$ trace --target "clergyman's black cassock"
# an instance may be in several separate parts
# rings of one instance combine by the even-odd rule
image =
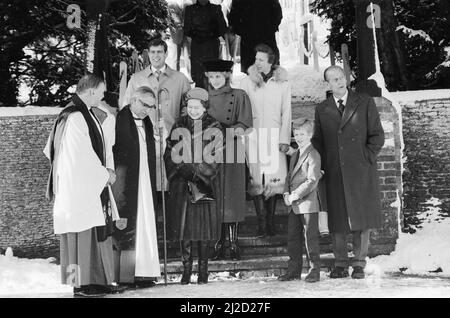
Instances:
[[[138,131],[129,106],[125,106],[122,110],[118,112],[116,120],[116,139],[113,149],[116,177],[116,181],[112,187],[118,210],[120,217],[128,219],[126,228],[122,230],[116,229],[114,236],[118,241],[122,250],[134,249],[135,244],[139,181],[140,152]],[[146,136],[149,169],[153,195],[153,200],[156,210],[156,164],[155,141],[153,134],[153,125],[148,116],[143,120]]]

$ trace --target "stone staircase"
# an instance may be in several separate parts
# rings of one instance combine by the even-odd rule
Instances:
[[[226,259],[218,261],[210,261],[208,268],[210,272],[230,272],[231,275],[239,275],[239,277],[252,276],[265,276],[280,275],[286,270],[288,258],[287,253],[287,226],[288,218],[287,211],[283,204],[281,198],[277,202],[277,209],[275,218],[276,236],[259,238],[254,236],[257,231],[257,220],[252,201],[248,201],[245,221],[239,224],[239,245],[241,249],[241,260],[237,261],[233,261],[229,259],[229,250],[226,248]],[[178,242],[169,241],[167,244],[167,254],[168,258],[167,267],[167,271],[169,275],[176,275],[182,272],[181,256]],[[332,265],[333,259],[331,251],[331,242],[330,237],[321,238],[322,267],[325,269]],[[162,236],[159,239],[159,251],[161,263],[161,269],[163,272],[163,256],[164,254]],[[197,254],[196,247],[194,244],[194,273],[197,269]],[[160,214],[158,217],[158,233],[162,233],[162,218]],[[306,270],[309,264],[304,257],[304,270]],[[213,254],[213,244],[210,244],[210,253]]]
[[[263,277],[282,274],[286,271],[288,258],[287,253],[287,229],[288,217],[287,210],[283,203],[281,198],[278,199],[275,218],[276,236],[259,238],[254,236],[257,232],[257,220],[252,201],[247,201],[247,209],[244,222],[240,223],[239,228],[239,244],[241,248],[241,260],[237,261],[230,261],[227,248],[226,260],[218,261],[209,261],[209,272],[229,272],[232,276],[236,275],[240,277]],[[168,257],[167,268],[168,275],[179,275],[182,271],[181,255],[178,242],[167,242],[167,255]],[[334,257],[332,253],[331,238],[329,235],[320,239],[321,257],[322,269],[328,271],[333,265],[334,261]],[[369,248],[369,256],[374,256],[382,254],[388,254],[394,250],[394,244],[388,240],[377,239],[371,241]],[[162,237],[162,212],[158,211],[159,252],[160,256],[161,270],[163,273],[163,257],[164,253]],[[194,244],[194,273],[197,269],[197,254],[196,247]],[[308,270],[308,261],[304,256],[304,271]],[[352,250],[351,238],[349,236],[348,241],[349,252]],[[210,245],[210,256],[213,252],[213,242]],[[348,257],[352,257],[351,251]]]

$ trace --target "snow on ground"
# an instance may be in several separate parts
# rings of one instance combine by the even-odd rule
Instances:
[[[331,279],[327,277],[327,273],[321,272],[321,282],[311,284],[304,281],[305,274],[300,281],[279,282],[275,277],[240,280],[228,280],[224,279],[213,281],[205,285],[199,285],[193,284],[185,286],[178,284],[158,285],[153,288],[143,290],[129,291],[122,295],[113,297],[188,298],[194,297],[215,298],[246,298],[250,297],[261,298],[304,298],[311,297],[315,298],[358,297],[370,298],[375,297],[387,298],[396,297],[406,297],[410,298],[421,297],[450,297],[450,279],[438,278],[427,279],[416,277],[384,277],[370,276],[366,279],[356,280],[350,278],[340,279]]]
[[[139,290],[131,290],[119,295],[112,295],[107,297],[150,298],[259,298],[351,298],[359,297],[364,298],[392,298],[396,297],[405,298],[450,297],[450,279],[437,277],[427,278],[401,275],[391,276],[381,276],[373,274],[362,280],[355,280],[350,278],[340,279],[330,279],[327,273],[321,272],[321,282],[311,284],[304,281],[305,274],[299,282],[299,280],[284,282],[277,281],[276,277],[241,279],[223,277],[210,280],[206,285],[195,285],[196,277],[192,277],[193,284],[187,285],[181,285],[177,283],[170,283],[166,286],[160,282],[156,287]],[[55,297],[68,298],[73,296],[70,292],[50,293],[43,289],[41,295],[19,295],[23,297]]]
[[[421,225],[414,234],[405,233],[401,233],[396,246],[396,250],[388,256],[383,255],[369,260],[368,270],[371,268],[380,268],[384,272],[396,272],[402,269],[407,274],[412,274],[442,276],[450,277],[450,218],[440,215],[440,207],[441,203],[437,198],[432,198],[425,203],[429,206],[427,211],[421,214],[423,217]],[[429,273],[439,269],[443,272],[437,273]]]
[[[309,284],[303,281],[280,282],[274,277],[255,277],[239,279],[239,273],[233,275],[228,272],[210,273],[210,284],[200,286],[195,284],[184,286],[179,285],[180,275],[169,276],[169,284],[165,287],[161,278],[156,287],[142,290],[128,291],[124,294],[112,297],[220,297],[243,298],[247,297],[268,298],[281,297],[285,298],[300,297],[444,297],[450,297],[450,218],[445,218],[440,215],[440,201],[433,198],[426,202],[429,207],[421,225],[414,234],[401,233],[395,251],[388,256],[379,256],[369,260],[366,269],[367,278],[362,280],[344,279],[330,279],[327,273],[321,271],[321,283]],[[59,266],[52,263],[53,259],[20,259],[16,257],[0,255],[0,297],[18,296],[23,297],[72,297],[72,288],[60,284]],[[192,277],[193,283],[198,279],[195,273]],[[431,273],[439,268],[441,272]]]
[[[291,62],[284,65],[288,72],[290,81],[292,86],[292,95],[294,99],[297,98],[303,101],[309,101],[317,103],[322,102],[326,97],[326,92],[329,88],[327,83],[323,80],[323,72],[326,68],[321,68],[318,72],[314,70],[313,66],[309,65],[303,65],[298,62]]]
[[[12,256],[0,255],[0,297],[8,295],[38,295],[44,293],[71,293],[72,288],[67,286],[61,285],[60,267],[52,262],[55,259],[22,259]]]

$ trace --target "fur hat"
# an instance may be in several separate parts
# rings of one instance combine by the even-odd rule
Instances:
[[[219,59],[212,59],[214,60],[210,60],[203,62],[203,67],[204,65],[205,72],[231,72],[234,63],[231,61]]]

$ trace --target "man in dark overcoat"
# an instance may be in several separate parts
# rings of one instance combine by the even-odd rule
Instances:
[[[184,34],[192,39],[191,44],[191,76],[197,87],[207,88],[206,79],[204,73],[203,62],[212,59],[217,59],[219,55],[220,44],[219,37],[224,36],[227,30],[226,22],[220,5],[211,4],[208,0],[198,0],[195,4],[187,6],[185,10],[184,21]]]
[[[331,89],[333,94],[329,96],[327,100],[318,105],[315,111],[315,131],[311,141],[322,157],[322,168],[325,172],[324,176],[328,208],[329,228],[332,236],[335,265],[330,275],[331,278],[342,278],[348,276],[347,234],[351,233],[353,237],[353,247],[354,257],[352,263],[353,270],[351,278],[365,278],[364,269],[368,252],[370,229],[379,228],[381,224],[379,179],[377,169],[377,156],[384,143],[384,133],[381,123],[379,114],[373,98],[365,94],[359,94],[347,89],[347,83],[343,69],[337,66],[331,66],[324,71],[324,77]]]
[[[263,43],[269,46],[275,51],[276,57],[275,64],[279,65],[279,50],[276,43],[275,33],[277,32],[283,16],[279,0],[233,0],[228,19],[231,31],[241,37],[241,71],[247,73],[249,67],[254,64],[255,58],[255,50],[256,45]]]

